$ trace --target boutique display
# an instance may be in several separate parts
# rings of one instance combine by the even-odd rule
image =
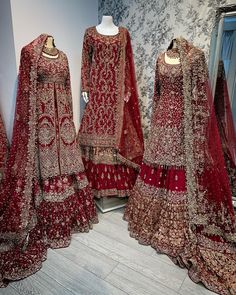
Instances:
[[[189,277],[195,282],[201,282],[208,288],[220,294],[236,294],[236,226],[231,193],[227,174],[225,169],[222,149],[214,111],[214,105],[209,92],[207,70],[203,52],[182,38],[177,38],[172,44],[176,43],[176,48],[170,47],[168,51],[160,55],[157,60],[152,119],[150,133],[144,154],[144,158],[139,175],[128,202],[124,216],[128,223],[131,236],[135,238],[142,244],[150,245],[159,252],[166,254],[179,266],[188,268]],[[179,64],[169,64],[165,58],[180,58]]]
[[[142,160],[143,152],[143,139],[137,93],[134,67],[130,37],[127,29],[120,27],[117,35],[101,35],[94,26],[86,30],[84,38],[82,58],[82,92],[87,92],[89,96],[89,100],[85,108],[79,132],[79,140],[82,151],[82,155],[88,179],[92,187],[94,196],[99,197],[115,196],[124,197],[129,195],[136,179],[139,166]]]
[[[72,111],[72,101],[70,83],[70,76],[67,57],[63,52],[55,48],[49,48],[45,45],[51,37],[43,34],[22,49],[20,65],[13,137],[5,177],[0,195],[0,285],[4,286],[9,281],[23,278],[37,271],[46,257],[46,252],[48,247],[54,248],[65,247],[69,245],[72,233],[77,231],[86,232],[98,221],[92,193],[85,175],[79,147],[77,143]]]
[[[3,123],[1,115],[0,116],[0,184],[5,174],[5,170],[6,162],[8,154],[8,142],[6,134],[5,127]]]

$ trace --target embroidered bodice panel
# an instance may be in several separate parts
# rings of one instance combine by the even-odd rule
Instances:
[[[95,26],[86,30],[84,41],[82,59],[82,70],[81,74],[82,90],[88,92],[89,96],[89,100],[86,106],[83,116],[80,129],[80,142],[84,144],[104,146],[114,146],[120,129],[122,124],[123,101],[122,93],[124,93],[125,81],[125,72],[121,74],[121,70],[125,68],[125,61],[124,50],[121,49],[125,47],[124,32],[125,28],[119,28],[119,34],[112,36],[108,36],[102,35],[97,32]]]
[[[158,165],[179,166],[185,166],[184,145],[183,114],[183,95],[182,91],[183,87],[183,78],[181,64],[172,65],[165,62],[165,55],[164,53],[159,56],[157,63],[156,76],[156,86],[154,98],[152,120],[150,133],[144,159],[147,162]]]
[[[60,84],[66,84],[66,81],[68,77],[69,73],[68,63],[66,55],[63,52],[59,51],[58,56],[57,58],[50,58],[42,55],[39,59],[37,68],[38,82],[54,82]]]
[[[70,174],[79,171],[82,165],[79,152],[76,141],[76,134],[73,120],[71,91],[70,86],[70,80],[68,63],[66,55],[60,51],[58,58],[52,59],[42,56],[39,58],[37,71],[38,75],[37,92],[37,104],[38,126],[38,138],[39,160],[40,173],[42,178],[52,177],[57,175]]]

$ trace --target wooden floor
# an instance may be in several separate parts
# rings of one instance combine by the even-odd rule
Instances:
[[[127,229],[127,223],[122,220],[123,210],[118,210],[104,214],[99,214],[100,221],[90,233],[83,233],[74,235],[70,247],[63,249],[53,250],[49,250],[47,259],[44,263],[42,269],[34,275],[18,282],[12,282],[6,289],[0,289],[0,295],[47,295],[100,294],[104,295],[109,294],[132,294],[136,295],[147,294],[174,295],[178,294],[189,295],[202,294],[200,295],[215,294],[209,291],[199,284],[195,284],[188,278],[186,269],[182,269],[174,265],[167,256],[158,254],[150,247],[139,245],[136,240],[130,238]]]

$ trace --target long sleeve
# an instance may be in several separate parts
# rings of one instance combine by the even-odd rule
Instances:
[[[209,96],[210,94],[208,88],[208,77],[207,68],[205,60],[204,54],[200,49],[193,58],[193,63],[192,67],[193,71],[192,73],[193,77],[192,91],[193,97],[192,101],[193,115],[193,133],[195,134],[194,139],[194,146],[196,150],[200,151],[204,151],[207,144],[207,137],[209,117],[210,109]],[[198,164],[197,167],[200,168],[205,161],[205,154],[200,152],[195,154],[195,159],[197,156],[196,163]]]
[[[73,103],[72,99],[71,84],[70,72],[68,59],[66,56],[66,63],[68,71],[68,72],[65,84],[66,89],[67,97],[69,101],[68,102],[70,109],[71,110],[66,110],[70,112],[72,117],[73,117]]]
[[[154,90],[153,99],[152,107],[152,111],[151,122],[154,118],[155,114],[155,112],[160,96],[160,84],[159,67],[159,58],[157,58],[155,72]]]
[[[81,77],[81,91],[84,92],[89,92],[90,88],[90,75],[92,59],[92,55],[93,51],[89,36],[88,29],[87,29],[84,36],[83,47],[82,54],[82,58]]]

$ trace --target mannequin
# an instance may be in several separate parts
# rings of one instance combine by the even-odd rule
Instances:
[[[40,36],[22,48],[20,62],[14,126],[12,142],[4,178],[1,183],[0,200],[0,288],[4,286],[11,280],[17,280],[33,274],[40,269],[48,248],[58,248],[67,247],[70,243],[72,234],[76,231],[88,232],[93,223],[97,221],[97,215],[92,193],[85,174],[80,151],[77,141],[73,117],[70,77],[68,59],[65,53],[55,47],[52,37],[42,33]],[[51,58],[58,55],[58,59]]]
[[[102,22],[98,25],[96,27],[97,32],[103,35],[109,35],[113,36],[119,33],[119,29],[113,22],[113,17],[111,16],[103,16],[102,18]]]
[[[43,56],[54,59],[54,58],[58,58],[58,51],[56,47],[54,42],[54,38],[52,36],[48,36],[44,45],[44,47],[42,53]]]
[[[216,121],[208,84],[208,72],[203,51],[181,37],[175,40],[176,46],[170,45],[165,56],[163,52],[158,56],[155,70],[156,74],[153,100],[154,100],[151,124],[141,169],[125,210],[124,219],[129,222],[128,228],[131,236],[138,240],[141,244],[150,245],[160,253],[166,253],[173,262],[181,267],[187,266],[190,278],[195,282],[201,282],[211,290],[221,295],[236,294],[236,259],[235,255],[236,227],[232,198],[227,175]],[[180,57],[180,64],[176,66],[172,63]],[[166,55],[172,65],[167,64]]]
[[[116,26],[113,22],[113,17],[111,16],[103,16],[100,24],[96,26],[96,29],[99,34],[107,36],[114,36],[118,34],[119,32],[119,27]],[[89,94],[86,92],[82,92],[82,96],[85,102],[88,103],[89,99]]]
[[[137,91],[136,86],[135,70],[134,66],[130,34],[125,27],[118,27],[113,24],[111,16],[104,16],[100,25],[87,28],[84,35],[81,69],[81,91],[82,97],[87,104],[84,110],[79,130],[78,139],[80,144],[85,168],[95,197],[98,198],[111,198],[115,197],[123,199],[131,193],[143,154],[143,141]],[[101,210],[114,208],[117,204],[114,198],[115,206],[113,201],[106,203],[100,203]]]

